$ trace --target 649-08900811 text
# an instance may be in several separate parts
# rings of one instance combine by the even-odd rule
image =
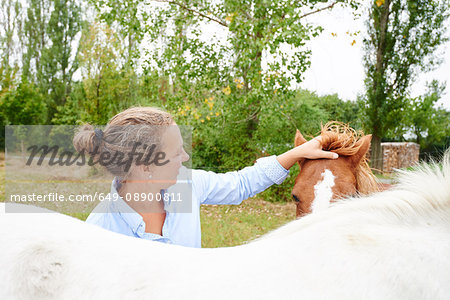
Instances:
[[[11,202],[63,202],[67,201],[72,202],[85,202],[106,201],[117,201],[120,196],[116,194],[96,192],[93,194],[74,194],[66,195],[55,192],[44,194],[39,194],[35,193],[29,194],[14,194],[10,195],[9,200]],[[130,201],[165,201],[181,202],[182,200],[181,193],[164,193],[163,195],[160,193],[155,194],[151,193],[127,193],[125,196],[125,200]]]

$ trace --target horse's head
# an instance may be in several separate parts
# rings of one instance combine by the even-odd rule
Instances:
[[[365,155],[369,148],[371,139],[371,135],[364,136],[344,124],[329,123],[322,127],[321,133],[323,150],[331,151],[339,154],[339,158],[335,160],[327,159],[320,159],[314,160],[304,159],[299,161],[300,168],[300,172],[295,182],[292,194],[297,206],[296,215],[300,217],[306,214],[328,208],[329,204],[339,198],[356,194],[357,193],[366,194],[372,192],[377,191],[378,187],[374,176],[370,170],[366,160]],[[295,137],[295,146],[299,146],[307,141],[298,130]]]

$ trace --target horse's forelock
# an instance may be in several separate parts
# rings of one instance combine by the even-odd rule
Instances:
[[[332,121],[322,126],[321,133],[323,150],[334,152],[342,156],[351,156],[356,154],[362,145],[362,143],[357,143],[364,135],[362,131],[357,131],[346,124]],[[379,191],[378,185],[374,176],[368,164],[366,157],[363,157],[355,169],[355,174],[357,182],[357,190],[362,194],[367,194]]]
[[[362,131],[357,131],[352,128],[346,124],[341,123],[333,121],[323,125],[321,130],[322,144],[323,149],[327,151],[332,151],[340,155],[349,156],[354,155],[358,151],[360,147],[357,143],[363,135]]]

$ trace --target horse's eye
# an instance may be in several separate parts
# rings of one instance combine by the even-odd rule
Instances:
[[[300,201],[296,195],[292,194],[292,196],[295,202],[300,202]]]

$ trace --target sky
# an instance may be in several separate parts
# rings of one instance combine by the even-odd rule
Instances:
[[[363,62],[363,35],[365,31],[364,18],[355,20],[350,10],[340,7],[336,7],[331,11],[324,11],[308,17],[308,21],[322,26],[324,30],[320,36],[311,41],[308,45],[312,52],[311,67],[304,73],[305,79],[300,85],[301,87],[315,92],[320,95],[337,93],[342,100],[355,100],[358,94],[364,93],[364,80],[365,76]],[[450,43],[448,42],[439,49],[445,61],[434,71],[424,74],[420,74],[411,87],[411,96],[415,97],[426,93],[426,83],[434,79],[447,82],[446,92],[438,103],[443,105],[446,109],[450,111]],[[361,33],[355,36],[348,34],[357,32]],[[450,20],[447,20],[447,28],[450,28]]]

